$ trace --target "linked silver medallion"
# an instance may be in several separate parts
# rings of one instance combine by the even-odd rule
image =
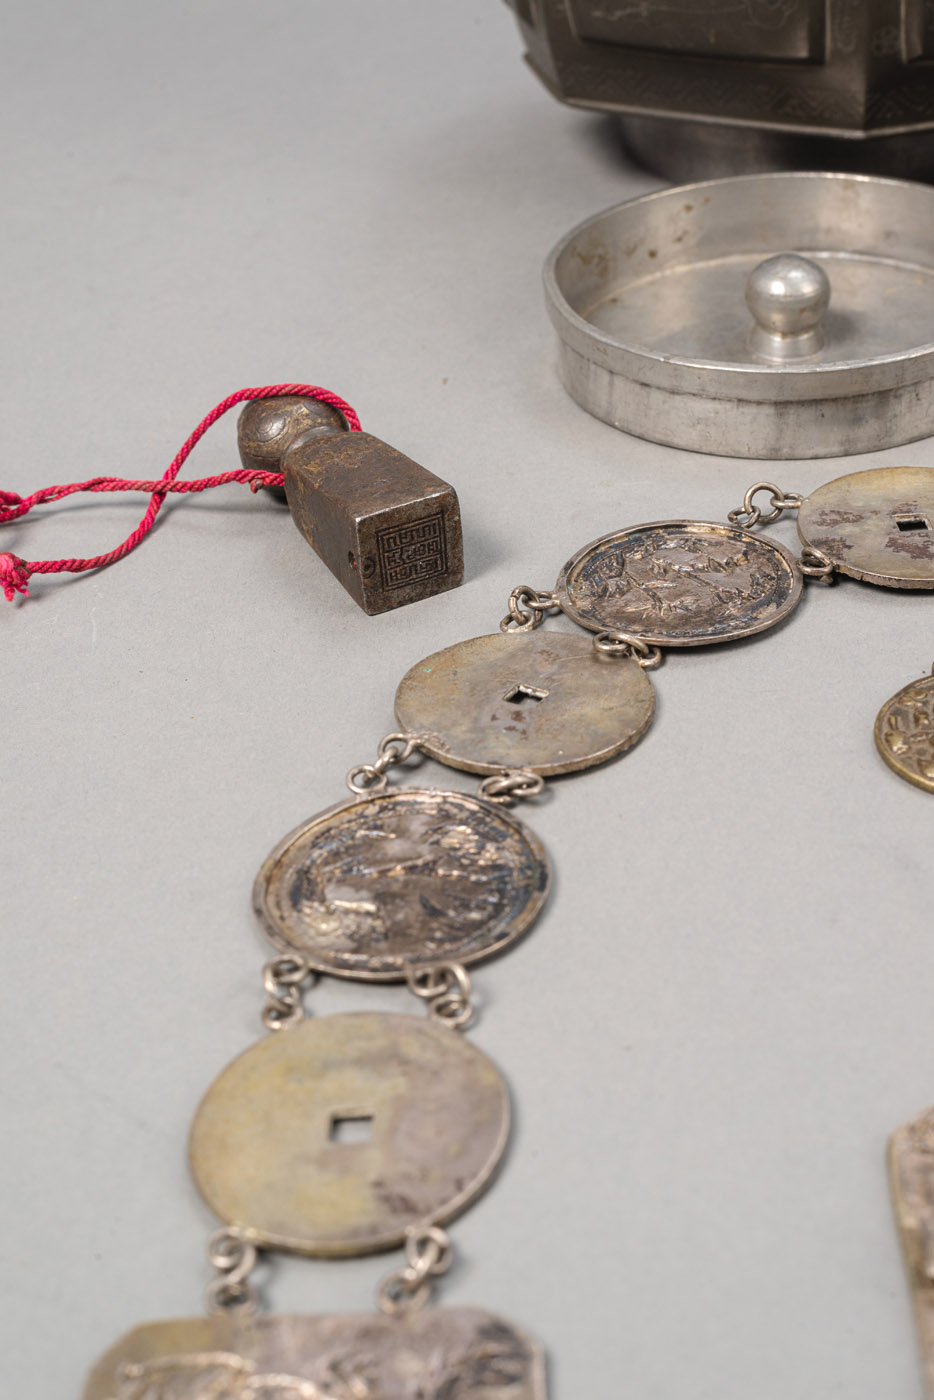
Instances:
[[[155,1322],[135,1328],[99,1359],[89,1377],[81,1400],[413,1400],[414,1396],[462,1400],[546,1400],[544,1356],[539,1344],[504,1318],[477,1308],[429,1308],[392,1318],[375,1314],[190,1318]]]
[[[803,576],[792,554],[782,545],[735,525],[693,521],[662,521],[632,527],[609,534],[581,549],[564,567],[554,590],[565,614],[592,631],[618,630],[659,646],[693,647],[747,637],[776,625],[791,612],[801,598]]]
[[[824,555],[840,573],[881,586],[904,589],[934,589],[934,468],[904,466],[866,470],[838,478],[818,488],[803,502],[798,515],[798,530],[803,543]]]
[[[494,954],[521,936],[536,918],[547,896],[550,874],[546,852],[533,832],[510,813],[470,794],[431,789],[398,789],[339,805],[315,817],[288,835],[265,860],[254,885],[254,907],[268,937],[281,952],[300,952],[316,970],[369,981],[401,980],[410,968],[443,960],[469,964]]]
[[[654,713],[654,692],[647,674],[634,660],[607,656],[595,650],[592,639],[566,633],[542,631],[523,634],[492,634],[463,641],[419,661],[404,677],[395,696],[396,715],[403,730],[419,733],[418,747],[444,764],[486,775],[513,768],[548,776],[582,770],[629,749],[646,732]]]
[[[934,791],[934,674],[928,674],[911,683],[885,703],[875,721],[874,736],[879,753],[892,770],[905,780],[928,791]]]
[[[490,1058],[452,1029],[420,1018],[386,1013],[347,1013],[304,1021],[259,1041],[227,1066],[205,1095],[192,1125],[188,1154],[194,1178],[207,1204],[226,1225],[236,1227],[253,1245],[322,1257],[367,1254],[401,1244],[408,1229],[422,1222],[444,1223],[462,1211],[489,1184],[509,1140],[510,1100],[502,1077]]]

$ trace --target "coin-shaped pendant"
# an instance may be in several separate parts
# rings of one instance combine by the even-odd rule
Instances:
[[[533,832],[512,814],[470,794],[438,790],[402,789],[341,804],[315,817],[288,835],[265,860],[254,885],[254,907],[267,935],[280,952],[300,952],[316,970],[369,981],[401,980],[412,967],[438,961],[475,962],[499,951],[522,935],[536,918],[546,898],[550,875],[546,852]]]
[[[423,659],[404,676],[395,698],[396,715],[402,729],[419,735],[419,749],[454,768],[486,774],[519,767],[546,776],[576,771],[600,763],[631,747],[649,727],[654,711],[654,691],[645,670],[632,660],[599,654],[588,637],[542,631],[524,634],[490,634],[456,644]]]
[[[564,611],[579,624],[594,631],[619,630],[660,646],[698,646],[747,637],[777,624],[795,607],[801,596],[803,577],[791,552],[775,542],[734,525],[691,521],[665,521],[636,526],[610,534],[581,549],[565,566],[554,589]]]
[[[798,530],[803,543],[821,551],[842,574],[882,586],[906,589],[934,589],[934,469],[906,466],[864,470],[838,478],[818,488],[805,500],[798,514]]]
[[[929,791],[934,791],[934,674],[929,674],[903,688],[882,707],[875,721],[874,734],[878,749],[886,763],[903,779]]]
[[[388,1316],[379,1313],[306,1316],[242,1315],[235,1311],[222,1316],[175,1319],[144,1324],[130,1331],[95,1364],[83,1393],[83,1400],[413,1400],[413,1396],[459,1400],[547,1400],[542,1346],[506,1319],[475,1307],[429,1307]]]
[[[200,1193],[222,1222],[241,1228],[256,1245],[318,1256],[363,1255],[400,1244],[409,1226],[428,1219],[438,1223],[450,1220],[478,1196],[490,1180],[506,1146],[510,1126],[509,1092],[490,1058],[448,1027],[415,1017],[383,1013],[347,1013],[309,1020],[270,1035],[233,1061],[210,1087],[197,1112],[190,1137],[190,1162]]]

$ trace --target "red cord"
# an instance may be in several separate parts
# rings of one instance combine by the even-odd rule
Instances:
[[[312,397],[336,408],[342,413],[351,431],[360,431],[360,421],[355,411],[340,397],[321,387],[298,384],[281,384],[257,388],[246,388],[229,395],[202,420],[181,448],[159,481],[136,481],[113,477],[99,477],[83,482],[45,488],[23,498],[12,492],[0,490],[0,526],[27,515],[35,506],[61,499],[78,491],[107,492],[140,490],[151,493],[150,502],[140,523],[124,542],[109,552],[89,558],[28,562],[10,553],[0,553],[0,586],[7,601],[12,601],[17,592],[28,596],[28,578],[37,573],[81,572],[105,566],[121,559],[138,545],[150,531],[167,493],[196,493],[234,481],[248,484],[254,492],[262,486],[283,484],[282,473],[242,469],[192,481],[177,481],[177,475],[188,456],[206,431],[227,411],[241,402],[284,395]]]

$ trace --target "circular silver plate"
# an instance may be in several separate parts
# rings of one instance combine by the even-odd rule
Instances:
[[[400,1244],[408,1227],[424,1220],[448,1221],[479,1195],[492,1176],[509,1139],[510,1109],[506,1085],[492,1061],[462,1036],[424,1019],[383,1013],[351,1013],[311,1020],[270,1035],[234,1060],[212,1084],[196,1113],[190,1136],[190,1163],[199,1191],[220,1220],[244,1230],[259,1246],[322,1256],[365,1254]]]
[[[546,852],[533,832],[510,813],[467,793],[401,788],[378,796],[343,803],[312,818],[287,836],[266,859],[254,884],[254,907],[268,937],[281,952],[301,952],[316,970],[361,980],[390,981],[404,978],[409,967],[448,960],[469,964],[496,953],[522,935],[536,918],[547,896],[550,874]]]
[[[874,735],[878,750],[889,767],[903,779],[928,791],[934,791],[934,675],[929,674],[911,683],[886,702],[878,714],[874,728]]]
[[[794,557],[784,546],[734,525],[692,521],[663,521],[636,526],[607,535],[581,549],[565,566],[554,589],[564,611],[581,625],[594,631],[620,630],[661,646],[698,646],[747,637],[775,625],[791,612],[801,597],[803,579]]]
[[[545,262],[547,308],[558,335],[560,373],[568,392],[590,413],[637,436],[698,452],[775,459],[847,456],[930,435],[934,422],[934,193],[928,185],[863,176],[793,172],[708,181],[661,190],[603,211],[569,232]],[[743,297],[750,274],[765,258],[802,252],[822,266],[831,284],[830,304],[822,323],[823,347],[796,363],[765,363],[755,355],[754,321]]]
[[[404,677],[395,696],[396,715],[403,730],[420,735],[419,749],[454,768],[485,774],[518,767],[547,776],[577,771],[609,759],[632,746],[648,728],[654,712],[654,690],[644,670],[635,661],[597,654],[590,638],[556,632],[540,631],[524,634],[490,634],[456,644],[419,661]]]
[[[881,586],[905,589],[934,589],[934,468],[905,466],[873,469],[850,474],[829,482],[810,494],[798,513],[798,530],[802,541],[824,553],[841,573]]]

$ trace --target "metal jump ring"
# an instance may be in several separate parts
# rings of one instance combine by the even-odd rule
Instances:
[[[380,794],[388,788],[388,779],[378,766],[371,764],[360,764],[351,769],[346,776],[346,785],[354,795],[365,795]]]

